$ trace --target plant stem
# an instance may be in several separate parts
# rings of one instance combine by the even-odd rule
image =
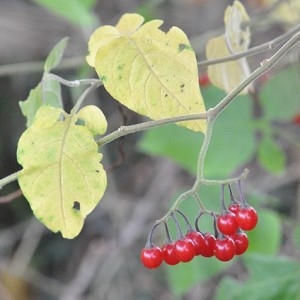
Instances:
[[[18,176],[20,171],[18,171],[14,173],[9,175],[4,178],[0,180],[0,189],[6,185],[16,180],[17,180]]]
[[[254,71],[242,82],[220,102],[213,108],[211,109],[211,113],[216,117],[231,103],[233,99],[245,89],[248,85],[274,66],[274,65],[294,47],[300,39],[300,31],[289,40],[272,56],[268,59],[264,60],[258,68]]]
[[[210,115],[211,110],[208,110],[208,116],[207,128],[203,142],[199,153],[197,165],[197,177],[194,187],[198,186],[198,184],[199,182],[204,180],[204,162],[206,155],[210,142],[212,134],[214,121],[214,118],[211,118]]]
[[[81,95],[74,106],[71,111],[71,114],[74,114],[78,112],[83,102],[90,93],[99,87],[102,83],[101,81],[95,81],[90,84],[90,85]]]
[[[99,146],[103,146],[123,136],[141,131],[147,130],[152,128],[159,127],[163,125],[171,124],[183,121],[188,121],[192,120],[205,119],[207,118],[207,113],[198,113],[200,114],[195,114],[179,116],[164,119],[152,121],[149,121],[133,125],[125,126],[121,126],[120,128],[113,132],[97,140],[96,141]]]
[[[274,39],[270,41],[260,45],[241,52],[225,57],[198,62],[198,67],[205,67],[211,65],[228,62],[231,61],[236,60],[240,58],[256,55],[256,54],[267,51],[272,49],[276,49],[280,46],[292,36],[300,30],[300,25],[297,25],[289,31]]]
[[[246,176],[249,170],[245,170],[242,175],[238,178],[227,180],[204,180],[204,163],[210,140],[212,134],[213,126],[214,121],[218,116],[234,99],[240,92],[252,82],[276,64],[287,52],[291,50],[296,44],[300,39],[300,32],[299,32],[295,35],[287,42],[270,58],[262,62],[261,66],[254,71],[238,86],[231,92],[220,102],[214,107],[207,112],[207,129],[203,143],[199,153],[198,162],[197,177],[194,185],[192,189],[182,194],[177,198],[169,212],[160,220],[163,220],[170,215],[172,211],[177,209],[182,201],[190,195],[194,195],[197,191],[201,184],[228,184],[237,180],[240,182],[242,177]]]
[[[79,87],[79,86],[88,84],[89,85],[98,85],[97,87],[101,85],[102,83],[100,79],[88,79],[76,80],[70,81],[63,78],[55,74],[49,73],[45,73],[44,76],[47,80],[48,79],[54,80],[66,86],[71,87]]]

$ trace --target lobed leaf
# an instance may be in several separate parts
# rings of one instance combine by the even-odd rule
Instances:
[[[22,135],[18,143],[17,156],[18,161],[23,167],[18,178],[19,184],[35,215],[42,223],[54,232],[60,231],[65,238],[75,238],[82,229],[85,217],[94,209],[103,195],[107,185],[106,173],[100,163],[102,156],[94,139],[93,134],[88,127],[80,124],[77,114],[69,115],[61,109],[43,105],[37,112],[32,124]]]
[[[144,18],[137,14],[124,14],[115,27],[111,26],[104,26],[97,29],[90,38],[89,45],[89,55],[86,61],[95,68],[107,91],[116,99],[124,105],[136,112],[155,120],[171,117],[205,112],[205,106],[199,89],[197,63],[195,54],[184,32],[174,26],[166,33],[158,29],[164,21],[154,20],[144,24]],[[203,120],[183,122],[179,124],[196,131],[205,132],[207,123]]]

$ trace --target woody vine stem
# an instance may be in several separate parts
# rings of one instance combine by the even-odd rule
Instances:
[[[177,209],[183,200],[190,196],[194,197],[202,209],[206,211],[197,193],[198,188],[202,184],[229,184],[245,177],[248,171],[246,170],[237,178],[233,178],[226,180],[206,180],[204,177],[204,162],[209,145],[213,130],[214,121],[218,116],[235,98],[245,88],[264,73],[270,69],[294,47],[300,40],[300,30],[298,25],[289,34],[290,39],[269,58],[263,61],[260,66],[254,71],[239,85],[214,107],[210,109],[205,113],[194,114],[190,115],[184,115],[160,120],[143,122],[138,124],[127,126],[122,126],[115,131],[101,138],[96,141],[99,147],[103,146],[123,136],[168,124],[192,120],[203,119],[207,119],[207,130],[199,153],[196,180],[192,188],[178,197],[169,212],[160,220],[156,222],[158,224],[165,220]],[[76,87],[82,85],[89,85],[79,98],[71,113],[76,113],[88,95],[102,84],[100,80],[96,79],[87,79],[71,81],[66,80],[54,74],[45,74],[45,75],[69,87]],[[0,180],[0,189],[6,185],[18,179],[18,171]],[[213,61],[206,61],[197,65],[206,65],[216,63]],[[245,51],[244,56],[252,55],[251,51]],[[278,38],[269,43],[276,42],[283,40]],[[232,59],[229,57],[224,59],[223,62]],[[269,50],[271,47],[265,47],[265,50]],[[288,38],[284,35],[284,40]],[[276,48],[278,44],[274,43]]]

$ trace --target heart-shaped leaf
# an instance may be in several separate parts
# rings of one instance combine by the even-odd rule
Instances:
[[[94,209],[103,195],[107,185],[106,173],[100,163],[102,156],[94,139],[94,135],[89,128],[85,126],[84,114],[78,116],[77,114],[71,115],[65,113],[62,109],[49,106],[42,106],[36,113],[33,123],[22,135],[18,143],[17,156],[18,162],[23,166],[23,170],[19,173],[18,181],[22,191],[29,203],[36,217],[50,229],[54,232],[60,231],[65,238],[75,238],[82,229],[85,217]],[[94,109],[94,118],[102,117]],[[106,129],[106,119],[102,129]]]
[[[97,29],[90,38],[89,45],[89,55],[87,59],[88,63],[95,68],[107,91],[116,99],[124,105],[136,112],[155,120],[183,115],[205,112],[205,106],[199,89],[197,63],[194,52],[185,33],[177,27],[173,27],[166,33],[158,29],[164,21],[154,20],[144,24],[144,18],[137,14],[125,14],[115,27],[111,26],[104,26]],[[193,130],[205,132],[207,123],[203,120],[197,120],[179,123]]]

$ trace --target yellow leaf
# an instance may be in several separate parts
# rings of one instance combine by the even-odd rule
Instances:
[[[92,132],[94,136],[98,135],[102,135],[106,132],[107,128],[107,122],[105,117],[102,111],[96,106],[92,105],[90,105],[83,107],[77,114],[78,119],[84,121],[84,125]]]
[[[227,94],[230,92],[237,86],[246,78],[249,76],[250,72],[245,58],[241,58],[241,59],[213,65],[208,66],[208,75],[210,79],[211,83],[219,88],[225,90]],[[208,59],[214,59],[226,57],[231,55],[226,45],[226,41],[224,36],[220,36],[212,39],[207,43],[206,48],[206,54]],[[247,93],[245,91],[241,93]]]
[[[231,52],[234,53],[247,50],[250,44],[250,31],[249,26],[245,26],[245,23],[249,22],[250,19],[243,5],[238,1],[234,1],[233,6],[228,6],[226,10],[224,15],[225,31],[225,36],[228,43],[228,47]]]
[[[23,133],[18,143],[17,156],[18,161],[23,167],[18,178],[19,184],[35,215],[44,225],[54,232],[60,231],[65,238],[74,238],[80,233],[86,216],[94,209],[103,195],[107,185],[106,173],[100,163],[102,156],[94,139],[93,134],[88,127],[77,124],[78,115],[69,115],[61,109],[43,105],[37,112],[32,125]]]
[[[271,9],[270,15],[274,20],[282,22],[293,25],[300,21],[300,0],[296,0],[282,1],[278,4],[278,0],[262,0],[262,4],[270,8],[274,5],[276,4],[275,9]]]
[[[144,18],[137,14],[125,14],[115,27],[111,26],[104,26],[97,29],[90,38],[89,45],[89,55],[86,61],[94,67],[108,92],[116,99],[124,105],[136,112],[155,120],[171,117],[205,112],[205,106],[199,89],[197,63],[195,54],[184,32],[177,27],[173,27],[166,33],[158,29],[164,21],[156,20],[143,24]],[[205,132],[207,123],[203,120],[198,120],[179,123],[193,130]]]
[[[224,20],[225,24],[225,34],[221,36],[209,40],[206,46],[206,55],[208,60],[227,57],[234,54],[247,50],[250,44],[250,31],[249,27],[244,25],[245,23],[249,21],[249,17],[243,5],[239,1],[235,1],[233,5],[228,7],[225,12]],[[208,66],[208,75],[212,84],[224,90],[228,93],[232,91],[236,87],[245,79],[250,75],[250,72],[248,64],[245,58],[242,58],[237,60]],[[243,93],[247,93],[250,87],[241,92]]]

